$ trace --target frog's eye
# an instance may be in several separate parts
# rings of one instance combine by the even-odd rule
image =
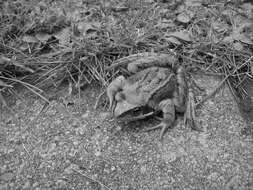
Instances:
[[[126,99],[125,96],[125,94],[121,92],[119,92],[115,95],[115,99],[117,102],[122,101]]]

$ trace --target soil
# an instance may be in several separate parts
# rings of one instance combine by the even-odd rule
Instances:
[[[101,92],[98,86],[92,85],[81,92],[81,96],[71,96],[64,99],[53,100],[49,106],[41,112],[45,103],[40,99],[21,92],[20,97],[12,106],[14,113],[5,108],[1,110],[0,133],[0,189],[34,189],[38,190],[47,189],[74,189],[101,190],[105,189],[122,190],[144,190],[149,189],[170,190],[204,190],[248,190],[253,189],[253,146],[252,135],[245,135],[242,131],[247,127],[247,123],[242,118],[232,96],[227,87],[223,88],[213,97],[208,100],[202,107],[197,110],[197,120],[204,132],[193,131],[183,125],[182,116],[178,116],[175,126],[166,133],[162,141],[159,141],[159,130],[144,132],[146,128],[154,125],[159,121],[152,120],[135,122],[128,124],[120,124],[111,118],[106,108],[101,105],[95,110],[94,105],[98,96]],[[209,93],[219,81],[206,76],[198,79],[199,84]],[[63,95],[68,93],[63,91]]]

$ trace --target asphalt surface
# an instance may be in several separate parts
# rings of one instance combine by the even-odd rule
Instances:
[[[158,123],[154,120],[133,122],[127,125],[116,123],[109,115],[106,109],[101,104],[96,111],[93,106],[101,90],[94,86],[88,88],[81,93],[81,97],[76,96],[55,100],[42,112],[44,102],[38,98],[21,94],[22,100],[18,100],[12,104],[13,114],[6,109],[1,109],[0,136],[0,189],[78,189],[97,190],[102,189],[125,190],[144,190],[148,189],[161,190],[205,190],[253,190],[253,144],[252,135],[241,132],[247,127],[246,123],[242,118],[232,96],[227,88],[223,88],[213,97],[197,110],[197,120],[204,132],[193,131],[183,125],[182,116],[178,117],[174,127],[165,133],[163,141],[159,141],[159,130],[144,132],[146,128]],[[219,82],[209,77],[201,77],[197,81],[209,93]]]

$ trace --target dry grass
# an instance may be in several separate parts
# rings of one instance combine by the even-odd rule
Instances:
[[[110,65],[117,59],[134,53],[145,52],[163,52],[176,54],[182,64],[189,68],[221,76],[225,78],[235,95],[243,99],[247,96],[247,92],[241,85],[245,80],[253,78],[252,41],[252,26],[248,23],[253,20],[252,11],[245,12],[246,9],[236,2],[227,3],[222,1],[206,1],[201,4],[189,4],[187,0],[184,5],[179,1],[171,1],[167,3],[163,3],[139,0],[119,1],[98,1],[94,2],[72,1],[57,2],[45,1],[41,2],[17,0],[12,2],[2,2],[0,20],[0,94],[7,92],[14,93],[16,84],[21,85],[48,102],[48,98],[43,91],[49,87],[58,88],[64,81],[68,81],[72,88],[79,88],[85,84],[89,84],[93,81],[99,82],[103,86],[107,86],[109,80],[116,75],[118,71],[106,71],[105,68]],[[5,103],[2,94],[0,100]]]

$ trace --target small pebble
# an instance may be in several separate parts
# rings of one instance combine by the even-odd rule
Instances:
[[[30,188],[30,182],[28,181],[26,181],[22,188],[25,189],[26,189]]]
[[[9,172],[5,173],[4,174],[0,176],[0,182],[1,180],[6,181],[10,181],[13,177],[14,176],[13,173]]]
[[[110,113],[108,112],[101,112],[99,115],[99,117],[103,120],[104,120],[110,117]]]
[[[115,171],[116,169],[115,165],[114,167],[113,165],[111,168],[111,171]]]
[[[88,118],[89,114],[88,110],[87,112],[82,115],[81,117],[84,119]]]

